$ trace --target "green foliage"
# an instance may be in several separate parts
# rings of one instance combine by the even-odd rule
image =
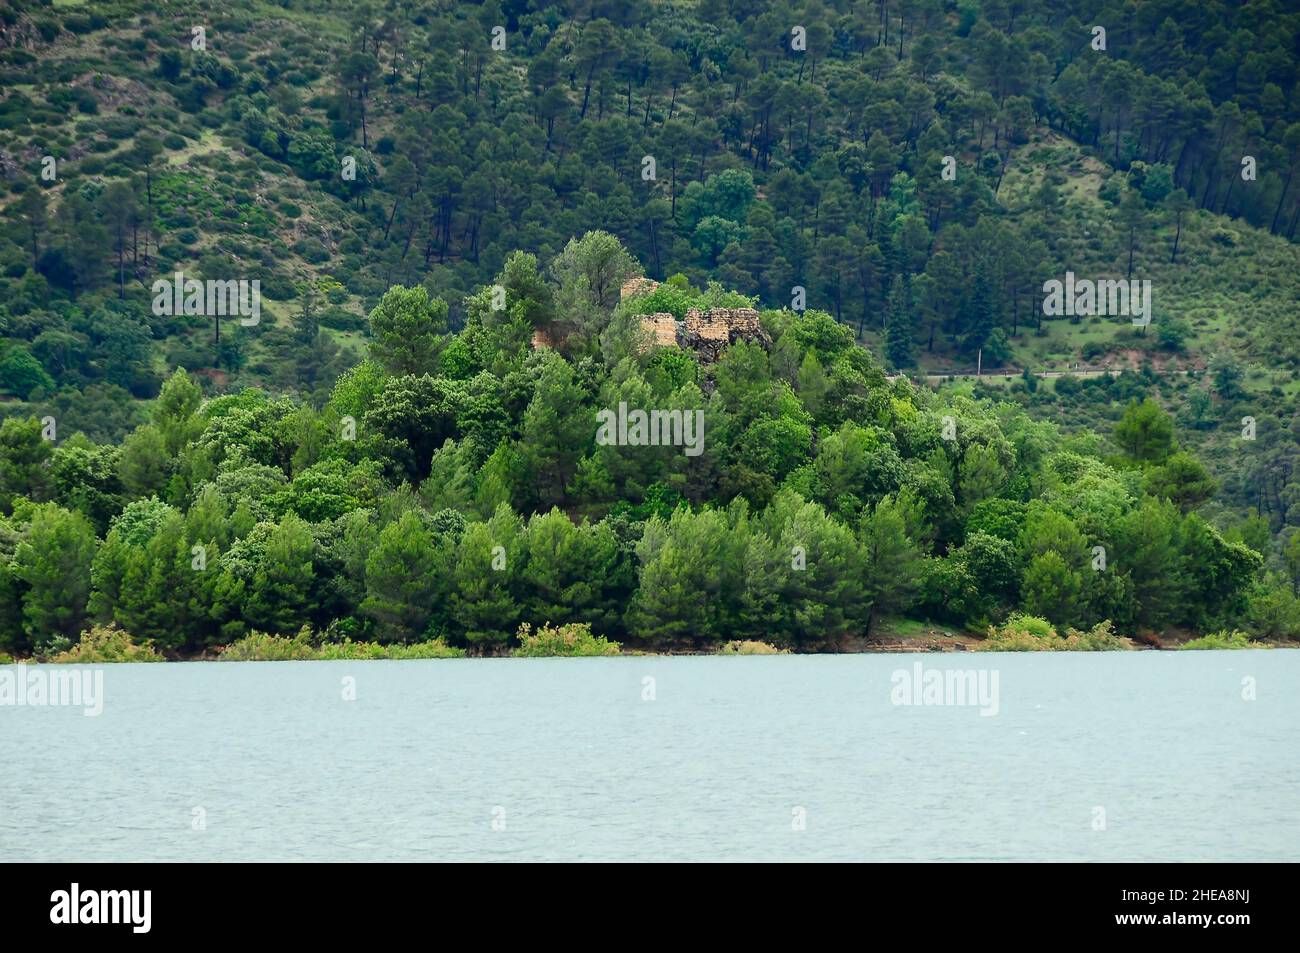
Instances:
[[[340,642],[324,642],[317,644],[310,627],[305,626],[292,637],[270,635],[256,631],[222,648],[218,655],[220,661],[330,661],[341,660],[362,661],[388,659],[405,660],[462,658],[465,652],[448,645],[439,638],[411,645],[358,642],[346,639]]]
[[[722,655],[773,655],[788,654],[789,650],[779,648],[769,643],[752,640],[732,640],[721,645],[715,654]]]
[[[254,571],[243,618],[253,627],[264,627],[274,633],[291,632],[301,619],[309,617],[313,609],[315,543],[309,525],[296,515],[290,514],[271,530],[259,563]]]
[[[127,633],[110,624],[106,626],[95,626],[80,635],[80,639],[75,645],[46,659],[50,663],[90,664],[152,662],[164,661],[148,642],[138,643]]]
[[[1115,429],[1115,440],[1130,458],[1140,463],[1159,463],[1168,458],[1174,448],[1173,435],[1173,422],[1156,401],[1149,398],[1140,403],[1136,400],[1130,401],[1122,419]]]
[[[23,496],[36,501],[47,499],[51,488],[46,464],[53,453],[50,443],[42,437],[42,423],[35,418],[27,419],[9,418],[0,423],[0,512],[11,513],[16,497]]]
[[[394,375],[418,375],[432,372],[435,368],[447,322],[447,304],[439,299],[430,299],[424,287],[409,288],[399,286],[388,289],[369,316],[372,339],[371,357]]]
[[[1070,629],[1062,637],[1048,620],[1022,614],[1013,614],[1000,626],[991,626],[985,639],[975,647],[979,651],[1109,651],[1124,650],[1129,647],[1122,639],[1113,635],[1109,621],[1100,623],[1087,632]]]
[[[534,633],[529,623],[522,623],[517,633],[520,644],[512,653],[515,657],[587,657],[620,655],[621,646],[600,636],[593,635],[589,626],[583,623],[574,623],[553,627],[545,624]]]
[[[87,519],[79,513],[68,511],[51,502],[36,507],[31,513],[25,536],[13,552],[11,572],[25,587],[23,603],[23,629],[29,644],[39,653],[60,638],[72,640],[82,631],[90,592],[90,574],[97,543],[93,528]]]
[[[374,621],[376,634],[381,642],[411,643],[422,639],[432,619],[437,597],[445,590],[444,573],[448,570],[447,559],[435,541],[431,532],[415,512],[409,511],[381,531],[377,544],[365,563],[366,596],[360,607],[363,613]]]
[[[56,651],[92,623],[117,626],[174,657],[236,644],[227,657],[355,658],[507,652],[521,625],[627,642],[639,648],[708,650],[747,641],[802,651],[850,647],[882,612],[979,627],[1017,613],[990,643],[1109,648],[1107,626],[1210,631],[1236,624],[1260,638],[1295,637],[1300,567],[1285,379],[1266,395],[1253,377],[1216,367],[1213,390],[1195,381],[1162,382],[1153,370],[1051,381],[1022,375],[998,396],[984,381],[943,391],[888,376],[859,340],[885,332],[891,364],[943,334],[994,364],[1025,303],[1004,290],[1037,286],[1041,262],[1016,261],[1034,240],[992,208],[990,183],[937,193],[923,175],[897,174],[887,121],[831,164],[712,168],[708,155],[680,167],[679,224],[651,198],[643,210],[656,236],[642,258],[688,271],[623,302],[622,283],[644,270],[613,230],[550,239],[538,210],[518,206],[507,176],[453,179],[434,197],[410,160],[416,130],[403,119],[374,146],[386,183],[335,195],[369,207],[362,216],[410,246],[370,265],[360,236],[339,237],[340,281],[317,275],[260,330],[160,314],[96,288],[93,263],[78,243],[97,228],[148,229],[149,214],[195,232],[203,275],[260,259],[234,227],[212,243],[200,219],[225,220],[213,195],[185,192],[185,177],[154,167],[137,218],[122,188],[84,208],[65,186],[58,208],[64,234],[46,236],[39,202],[23,201],[16,251],[0,244],[24,276],[0,312],[0,330],[46,369],[58,392],[13,404],[0,429],[0,647],[19,653]],[[714,265],[745,291],[798,274],[826,309],[762,311],[762,331],[706,347],[650,348],[635,335],[642,314],[758,304],[712,279]],[[288,98],[232,92],[224,104],[269,146],[265,162],[306,162],[318,129]],[[597,412],[619,406],[701,413],[702,441],[692,446],[596,444]],[[370,306],[370,358],[333,379],[347,353],[329,349],[358,331],[321,328],[317,294],[334,307]],[[191,332],[262,368],[254,379],[228,361],[218,373],[197,343],[184,357],[193,374],[149,358],[153,339]],[[351,57],[330,149],[359,134],[368,63]],[[1134,170],[1127,201],[1134,242],[1162,188],[1153,164]],[[419,169],[452,168],[463,145],[489,164],[494,153],[448,126]],[[555,151],[548,174],[575,190],[606,175],[597,163]],[[504,251],[496,205],[533,229],[539,256]],[[438,75],[417,114],[453,112],[456,87]],[[1024,137],[1022,97],[1008,90],[1004,136]],[[1224,445],[1248,411],[1259,418],[1258,440]],[[215,90],[220,71],[205,62],[181,65],[181,84],[207,77]],[[715,226],[724,237],[698,257],[690,237]],[[302,187],[274,195],[276,209],[314,201]],[[1250,468],[1224,479],[1220,459],[1250,456]],[[1039,421],[1028,410],[1069,405],[1080,413]],[[460,245],[460,226],[483,232],[471,256]],[[1249,523],[1223,500],[1250,501],[1259,518]],[[592,110],[610,107],[595,75]],[[619,222],[617,188],[601,214]],[[1090,563],[1097,545],[1110,555],[1105,569]],[[475,223],[458,218],[474,202],[482,212]],[[244,385],[258,378],[293,396]],[[158,395],[145,411],[129,394]],[[399,66],[389,95],[404,96]]]
[[[260,632],[253,632],[241,639],[223,648],[217,657],[222,661],[285,661],[310,660],[316,658],[316,651],[311,643],[310,629],[305,628],[292,637],[272,635]]]
[[[637,589],[628,608],[627,622],[630,634],[642,640],[668,645],[721,640],[729,628],[729,610],[734,611],[745,541],[729,531],[725,515],[708,509],[695,515],[686,508],[676,510],[667,521],[656,515],[647,522],[636,552],[640,563]]]
[[[449,612],[454,624],[469,643],[490,652],[505,645],[509,640],[520,612],[516,580],[520,558],[520,527],[518,518],[503,504],[488,522],[471,524],[460,539],[453,576],[455,588],[449,599]]]
[[[1183,650],[1228,650],[1254,648],[1247,633],[1235,629],[1210,633],[1183,643],[1179,648]]]
[[[53,389],[54,382],[39,361],[23,346],[11,346],[0,352],[0,392],[27,400],[35,391],[48,391]]]

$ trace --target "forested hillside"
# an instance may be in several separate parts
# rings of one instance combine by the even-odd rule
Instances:
[[[0,650],[47,651],[106,620],[173,652],[193,652],[258,631],[412,642],[435,636],[491,651],[510,644],[516,624],[575,621],[649,647],[755,637],[806,649],[838,646],[886,614],[979,627],[1020,609],[1064,626],[1142,630],[1242,628],[1261,638],[1300,637],[1300,245],[1299,13],[1286,3],[911,1],[783,3],[148,3],[0,2]],[[687,346],[648,347],[641,317],[753,306],[765,333],[706,359]],[[704,450],[598,444],[597,413],[619,407],[701,412]],[[1069,275],[1151,283],[1149,325],[1115,314],[1044,314],[1044,283]],[[258,321],[158,307],[156,284],[176,276],[259,284]],[[619,294],[639,274],[664,283],[647,294]],[[1006,380],[947,380],[979,369],[1017,374]]]

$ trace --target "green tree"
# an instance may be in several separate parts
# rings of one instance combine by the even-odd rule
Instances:
[[[202,401],[202,391],[198,384],[181,368],[177,368],[169,379],[163,384],[159,396],[152,409],[151,420],[162,436],[165,452],[170,456],[175,456],[196,437],[202,428],[202,421],[197,417]]]
[[[25,539],[17,546],[12,559],[12,573],[25,587],[23,602],[23,627],[29,643],[38,651],[54,646],[59,639],[76,640],[86,623],[86,611],[91,585],[91,568],[97,545],[93,527],[82,514],[68,511],[52,503],[39,505],[33,512]]]
[[[514,635],[521,608],[517,580],[522,554],[521,523],[508,506],[501,506],[487,523],[473,523],[466,529],[457,551],[450,602],[450,616],[465,640],[490,652],[505,646]]]
[[[1060,554],[1052,549],[1034,556],[1025,568],[1021,584],[1022,607],[1025,612],[1047,619],[1057,625],[1061,626],[1079,623],[1079,600],[1082,588],[1082,578],[1080,573],[1072,568]]]
[[[118,475],[124,490],[130,497],[146,497],[160,492],[166,486],[173,468],[171,458],[167,452],[166,439],[154,425],[145,425],[136,429],[124,442],[118,461]]]
[[[1146,398],[1141,403],[1131,400],[1114,432],[1115,440],[1130,459],[1140,463],[1162,463],[1176,449],[1173,436],[1173,420],[1152,398]]]
[[[863,547],[866,566],[866,585],[872,598],[873,613],[904,613],[914,602],[921,573],[923,554],[918,544],[909,533],[909,523],[918,520],[918,514],[909,514],[906,501],[889,494],[868,511],[864,511],[859,527],[859,537]]]
[[[365,563],[365,598],[360,607],[363,614],[373,620],[377,638],[383,642],[411,643],[423,640],[440,601],[446,597],[448,560],[440,553],[430,530],[415,512],[409,511],[383,529],[374,548]]]
[[[528,521],[525,537],[525,556],[518,576],[523,595],[525,620],[538,625],[549,623],[587,622],[599,633],[612,632],[620,622],[621,606],[618,602],[621,548],[613,530],[606,524],[575,524],[561,511],[553,508],[549,513],[535,515]]]
[[[558,354],[545,351],[534,395],[524,414],[519,452],[523,468],[528,475],[527,483],[540,507],[563,504],[580,459],[596,437],[596,417],[587,403],[587,395],[575,377],[573,370]]]
[[[732,627],[740,588],[740,574],[749,533],[745,524],[730,525],[726,515],[711,509],[694,514],[684,507],[675,510],[667,520],[655,515],[647,524],[636,549],[639,564],[638,587],[628,607],[625,621],[629,632],[638,638],[664,645],[706,644],[727,636]]]
[[[25,347],[18,345],[9,345],[0,350],[0,391],[27,400],[36,392],[53,390],[54,382],[43,366]]]
[[[425,288],[396,286],[389,289],[371,312],[369,318],[372,338],[370,348],[371,357],[391,373],[397,375],[416,375],[429,373],[436,369],[438,356],[444,345],[448,311],[446,303],[440,299],[430,299]]]
[[[619,299],[622,283],[636,272],[637,266],[617,238],[604,231],[587,232],[581,239],[571,239],[551,266],[551,274],[556,284],[555,300],[559,337],[565,341],[569,350],[580,350],[592,342],[604,327]]]
[[[295,514],[288,514],[275,528],[267,542],[261,563],[254,573],[244,616],[250,627],[271,633],[291,634],[308,622],[315,608],[311,599],[314,586],[314,559],[315,545],[309,525]]]
[[[1115,530],[1115,545],[1109,555],[1107,572],[1116,571],[1128,575],[1133,581],[1137,623],[1157,629],[1176,621],[1183,615],[1188,603],[1188,582],[1183,554],[1181,517],[1173,503],[1147,498],[1118,521]]]
[[[1218,485],[1197,457],[1182,450],[1169,456],[1163,464],[1146,472],[1143,485],[1145,491],[1151,495],[1171,500],[1186,514],[1211,498]]]
[[[11,417],[0,423],[0,512],[7,513],[12,512],[15,497],[23,496],[38,502],[48,500],[52,485],[47,465],[52,453],[52,443],[42,437],[42,423],[34,418],[23,419]]]

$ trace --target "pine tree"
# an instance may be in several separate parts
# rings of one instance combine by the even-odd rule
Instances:
[[[431,532],[415,512],[409,511],[384,528],[365,565],[365,598],[360,611],[374,621],[377,640],[383,642],[417,642],[424,637],[437,605],[445,596],[445,575],[449,562],[440,555]]]
[[[891,283],[887,305],[888,319],[885,348],[887,358],[895,368],[902,368],[911,366],[915,363],[914,350],[915,309],[910,284],[904,276],[895,276]]]

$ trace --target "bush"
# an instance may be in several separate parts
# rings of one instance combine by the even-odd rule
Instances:
[[[778,648],[770,643],[754,640],[733,640],[726,643],[719,648],[717,655],[770,655],[789,654],[789,650]]]
[[[0,357],[0,392],[12,394],[20,398],[29,399],[31,394],[38,389],[49,391],[53,389],[53,381],[40,362],[24,347],[16,345],[5,349]]]
[[[344,308],[335,306],[327,308],[320,313],[318,318],[319,324],[323,327],[341,331],[363,331],[368,325],[367,319],[351,312]]]
[[[1183,644],[1180,648],[1184,650],[1228,650],[1243,649],[1259,647],[1251,643],[1247,634],[1235,629],[1231,631],[1224,630],[1193,639]]]
[[[69,664],[139,663],[164,661],[149,641],[135,642],[131,635],[111,623],[106,626],[95,626],[82,634],[77,644],[47,659],[50,663]]]
[[[620,644],[592,634],[589,623],[571,623],[556,627],[546,624],[534,634],[529,623],[522,623],[516,633],[522,644],[512,653],[517,657],[579,657],[620,655],[621,650]]]
[[[316,650],[310,643],[310,628],[304,627],[298,634],[291,638],[254,632],[221,650],[219,654],[219,661],[268,661],[309,660],[317,657]]]
[[[449,646],[441,639],[406,645],[383,645],[371,642],[355,642],[350,639],[314,646],[311,627],[305,626],[292,638],[255,632],[220,651],[219,659],[223,661],[352,660],[394,660],[463,658],[466,651]]]
[[[990,626],[986,640],[975,647],[977,651],[1103,651],[1124,650],[1129,647],[1124,640],[1114,635],[1109,620],[1099,623],[1087,632],[1069,628],[1063,638],[1046,619],[1013,612],[1002,626]]]
[[[1086,633],[1072,628],[1068,629],[1065,639],[1065,651],[1108,651],[1127,650],[1129,646],[1124,639],[1114,634],[1110,620],[1103,620]]]
[[[318,648],[316,657],[321,660],[426,659],[464,658],[466,654],[464,650],[448,646],[441,638],[422,643],[383,645],[372,642],[356,642],[346,639],[340,643],[325,643]]]

